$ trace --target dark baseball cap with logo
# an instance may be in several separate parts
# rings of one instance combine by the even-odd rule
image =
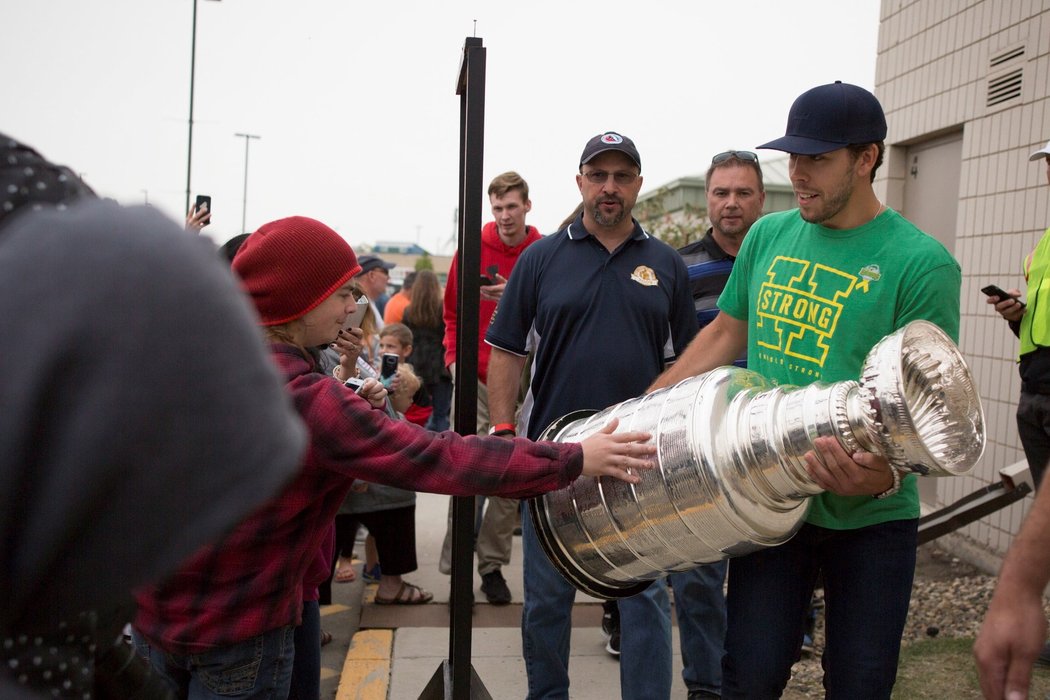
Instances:
[[[388,271],[397,266],[393,263],[390,263],[375,255],[369,254],[358,257],[358,263],[362,266],[358,275],[362,275],[374,269],[384,269]]]
[[[837,81],[831,84],[819,86],[806,91],[795,100],[789,112],[785,136],[758,146],[758,148],[777,150],[800,155],[818,155],[851,145],[882,142],[887,134],[886,118],[881,105],[872,93],[858,86]]]
[[[635,162],[641,171],[640,155],[632,140],[615,132],[609,131],[590,138],[581,155],[580,166],[587,163],[599,154],[610,151],[618,151],[626,155]]]

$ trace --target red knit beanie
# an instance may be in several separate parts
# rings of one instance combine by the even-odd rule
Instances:
[[[320,304],[361,270],[356,255],[348,243],[332,229],[317,220],[296,216],[267,223],[246,239],[233,260],[232,267],[255,304],[264,326],[280,325],[301,317]]]

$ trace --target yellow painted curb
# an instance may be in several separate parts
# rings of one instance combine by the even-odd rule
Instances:
[[[320,615],[323,617],[343,612],[351,609],[349,606],[341,604],[328,604],[320,606]]]
[[[393,630],[375,630],[359,630],[353,638],[345,660],[339,685],[336,695],[336,700],[386,700],[388,693],[393,641]]]

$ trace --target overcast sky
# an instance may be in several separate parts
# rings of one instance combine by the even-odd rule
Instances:
[[[477,34],[487,49],[484,183],[505,170],[518,170],[530,183],[533,209],[527,221],[548,234],[580,201],[574,178],[584,142],[601,131],[616,130],[634,139],[641,153],[645,192],[681,176],[704,172],[712,154],[730,148],[749,148],[782,134],[790,104],[805,89],[836,80],[874,87],[879,0],[781,0],[606,2],[535,0],[528,2],[289,0],[198,0],[192,191],[212,195],[215,223],[206,231],[220,243],[241,231],[245,141],[235,131],[261,135],[250,143],[246,228],[295,213],[319,218],[355,244],[415,240],[434,253],[452,252],[457,197],[459,104],[454,88],[465,38]],[[181,221],[185,194],[193,0],[0,0],[5,84],[0,96],[0,129],[77,171],[100,193],[128,204],[146,201]]]

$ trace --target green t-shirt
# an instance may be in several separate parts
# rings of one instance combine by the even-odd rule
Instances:
[[[803,221],[797,209],[764,216],[749,230],[719,303],[720,310],[748,323],[748,368],[778,384],[804,386],[817,381],[827,383],[858,379],[865,356],[880,339],[914,319],[931,320],[958,342],[961,267],[944,246],[889,208],[872,221],[855,229],[835,230]],[[861,496],[844,497],[825,492],[814,497],[806,521],[829,529],[853,529],[883,522],[919,517],[916,477],[908,475],[898,495],[884,499]]]

